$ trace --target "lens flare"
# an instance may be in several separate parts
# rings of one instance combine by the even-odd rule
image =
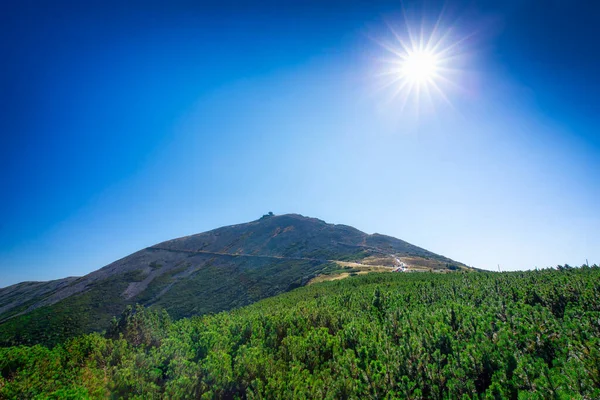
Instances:
[[[386,41],[374,40],[391,55],[381,60],[384,64],[377,75],[382,81],[380,88],[391,90],[391,102],[400,101],[402,110],[409,104],[413,105],[418,110],[425,104],[433,105],[441,99],[445,104],[452,106],[447,94],[454,89],[461,89],[459,83],[460,77],[464,71],[461,67],[464,51],[464,43],[469,36],[457,39],[455,35],[456,29],[450,26],[443,30],[443,23],[441,14],[432,25],[431,29],[427,29],[422,18],[418,24],[410,23],[404,12],[404,21],[396,26],[388,25],[392,38]]]
[[[436,76],[438,65],[438,60],[435,54],[427,51],[419,51],[415,52],[410,52],[407,56],[398,72],[412,82],[419,84],[428,82]]]

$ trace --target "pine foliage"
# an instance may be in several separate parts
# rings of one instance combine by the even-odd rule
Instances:
[[[233,311],[171,322],[164,313],[138,307],[128,309],[104,334],[82,335],[52,348],[19,346],[0,349],[0,399],[67,398],[189,399],[206,398],[243,399],[275,398],[394,399],[600,399],[600,267],[564,268],[553,270],[506,273],[396,274],[370,274],[306,287]]]

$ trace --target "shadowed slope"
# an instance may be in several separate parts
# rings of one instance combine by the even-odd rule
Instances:
[[[323,221],[294,214],[277,216],[267,215],[257,221],[225,227],[160,243],[139,251],[80,278],[72,278],[44,283],[22,284],[0,290],[0,343],[55,343],[74,334],[104,329],[113,315],[119,314],[127,305],[136,303],[163,307],[175,318],[221,311],[249,304],[263,298],[275,295],[306,284],[318,275],[335,273],[349,268],[336,263],[349,261],[391,268],[399,262],[399,257],[411,261],[415,267],[424,266],[441,269],[456,262],[398,239],[378,234],[369,235],[349,226],[328,224]]]

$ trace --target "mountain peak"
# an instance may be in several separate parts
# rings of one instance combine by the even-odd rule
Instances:
[[[62,326],[71,325],[76,333],[105,329],[111,317],[120,313],[125,306],[137,303],[165,308],[175,318],[231,309],[319,280],[338,279],[357,274],[398,270],[428,271],[433,270],[443,271],[465,267],[447,258],[395,238],[378,234],[370,235],[347,225],[329,224],[322,220],[297,214],[276,215],[270,212],[257,220],[170,240],[148,247],[110,264],[83,277],[19,286],[17,291],[8,287],[0,290],[0,299],[9,299],[0,310],[0,344],[4,333],[11,332],[3,337],[13,337],[18,330],[34,331],[49,318]]]

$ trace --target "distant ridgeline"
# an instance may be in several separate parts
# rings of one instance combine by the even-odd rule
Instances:
[[[129,306],[110,326],[105,335],[97,333],[79,336],[51,349],[42,346],[0,348],[0,398],[13,399],[38,398],[88,398],[171,399],[198,398],[255,399],[259,398],[400,399],[600,399],[600,267],[589,267],[506,273],[448,274],[426,273],[418,274],[388,273],[364,275],[307,286],[237,310],[172,322],[166,312]]]
[[[167,310],[174,319],[223,311],[250,304],[263,298],[273,296],[316,281],[343,278],[352,275],[393,270],[401,264],[407,265],[409,271],[472,271],[462,264],[395,238],[377,234],[370,235],[349,226],[329,224],[323,221],[295,214],[277,215],[270,212],[257,221],[229,226],[164,242],[141,250],[81,278],[69,278],[48,282],[27,282],[0,289],[0,346],[37,343],[53,345],[80,334],[105,331],[113,316],[120,314],[129,305],[141,304],[147,307]]]

